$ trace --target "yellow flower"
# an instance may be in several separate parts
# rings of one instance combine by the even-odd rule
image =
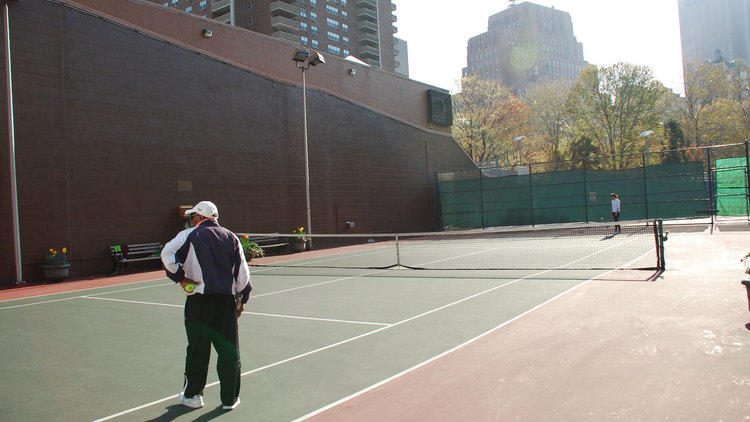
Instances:
[[[62,249],[62,253],[66,253],[67,251],[67,250],[64,246]]]

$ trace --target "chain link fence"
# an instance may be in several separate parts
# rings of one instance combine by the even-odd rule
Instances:
[[[438,219],[442,229],[546,224],[551,223],[605,221],[611,219],[610,193],[617,193],[622,203],[621,220],[693,218],[715,214],[719,215],[748,216],[750,205],[749,183],[750,179],[750,161],[747,142],[734,144],[663,151],[620,157],[620,162],[630,163],[618,169],[582,168],[569,161],[526,164],[508,168],[483,166],[475,170],[437,174]]]

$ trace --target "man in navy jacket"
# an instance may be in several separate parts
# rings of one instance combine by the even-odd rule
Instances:
[[[183,390],[179,396],[181,404],[193,408],[203,407],[203,390],[205,386],[212,343],[218,354],[217,369],[220,385],[220,395],[224,410],[233,410],[240,402],[239,396],[241,372],[238,333],[238,318],[242,312],[252,290],[248,266],[239,240],[232,232],[218,225],[218,209],[211,201],[203,201],[184,213],[190,216],[191,228],[182,231],[164,247],[161,256],[168,277],[181,285],[183,289],[190,284],[194,284],[194,291],[188,293],[185,305],[185,327],[188,341]]]

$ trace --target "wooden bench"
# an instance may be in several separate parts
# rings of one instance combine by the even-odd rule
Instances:
[[[148,261],[161,259],[160,254],[163,247],[162,243],[154,243],[129,244],[125,245],[114,245],[110,247],[113,260],[113,267],[110,273],[112,275],[119,273],[125,274],[125,263]]]
[[[265,251],[268,250],[275,250],[280,252],[285,247],[289,246],[289,242],[285,238],[281,237],[263,236],[251,236],[246,239],[257,244]]]

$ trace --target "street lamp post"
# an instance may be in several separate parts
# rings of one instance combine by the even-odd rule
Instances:
[[[296,67],[301,69],[302,77],[303,101],[303,119],[305,174],[306,206],[307,228],[307,233],[312,234],[311,222],[310,187],[309,176],[309,164],[308,141],[307,115],[306,94],[306,87],[305,70],[309,70],[309,68],[325,62],[323,56],[317,52],[311,55],[309,50],[298,50],[293,57]],[[312,240],[310,237],[309,242],[310,249],[312,249]]]
[[[649,136],[653,135],[654,132],[652,130],[648,130],[640,133],[640,136],[645,138],[645,163],[647,167],[649,164]]]

